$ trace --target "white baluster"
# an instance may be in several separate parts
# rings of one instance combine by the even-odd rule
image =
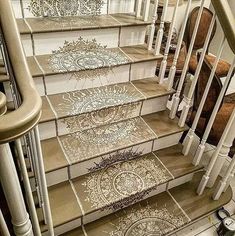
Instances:
[[[183,143],[183,149],[182,153],[185,155],[189,155],[188,154],[194,138],[194,134],[204,106],[206,99],[208,95],[209,90],[215,74],[217,66],[223,50],[225,42],[225,36],[223,36],[222,40],[219,45],[219,48],[216,54],[216,59],[213,65],[213,67],[209,78],[205,89],[202,97],[197,111],[192,126],[189,131]],[[194,165],[198,165],[199,164],[199,160],[195,159],[193,162]]]
[[[159,84],[162,84],[164,80],[165,73],[167,64],[167,60],[170,48],[173,32],[175,25],[176,18],[178,10],[179,0],[177,0],[176,4],[175,5],[174,11],[168,35],[166,46],[165,48],[163,60],[162,60],[159,73]]]
[[[26,193],[27,201],[28,202],[30,215],[32,219],[33,229],[35,235],[37,236],[41,235],[41,233],[38,219],[37,214],[34,203],[34,198],[33,200],[32,192],[30,184],[28,177],[27,169],[25,163],[24,156],[20,139],[19,139],[15,141],[18,155],[18,159],[20,164],[21,173],[23,178],[23,181]]]
[[[235,162],[235,155],[234,155],[230,164],[228,168],[224,177],[219,182],[213,195],[213,199],[216,200],[218,200],[223,192],[226,190],[232,178],[233,176],[234,178],[234,174],[233,170],[234,172]]]
[[[150,4],[150,0],[146,0],[144,11],[144,16],[143,17],[144,21],[147,21],[149,17]]]
[[[163,9],[162,13],[161,20],[159,28],[156,39],[155,46],[154,54],[157,55],[160,53],[161,46],[163,37],[164,29],[164,24],[166,17],[168,2],[168,0],[165,0],[164,2]]]
[[[211,115],[205,131],[200,144],[197,149],[196,153],[194,157],[193,163],[199,163],[203,154],[205,147],[206,141],[209,135],[217,113],[219,109],[224,96],[230,82],[233,71],[235,64],[235,56],[231,66],[225,81],[215,105]]]
[[[180,32],[178,38],[178,40],[176,50],[172,64],[172,66],[171,66],[168,78],[168,84],[167,89],[169,92],[172,88],[174,81],[174,79],[176,71],[177,62],[180,54],[181,48],[183,41],[183,39],[187,22],[189,15],[191,7],[191,4],[192,0],[188,0],[187,6],[185,14],[185,17],[181,27]]]
[[[155,23],[157,19],[158,15],[157,17],[158,1],[159,0],[155,0],[154,5],[154,9],[152,18],[152,22],[150,27],[148,39],[147,46],[148,44],[148,50],[152,50],[153,41],[154,39],[155,27]]]
[[[230,174],[226,182],[226,184],[223,190],[223,192],[227,192],[226,191],[228,188],[232,180],[234,179],[235,175],[235,167],[230,173]],[[232,159],[235,159],[233,155]]]
[[[203,50],[200,56],[199,63],[198,63],[196,71],[187,96],[184,97],[184,104],[183,108],[178,124],[180,127],[184,127],[185,123],[190,107],[190,106],[194,93],[202,66],[208,47],[210,41],[213,28],[215,21],[215,15],[214,15],[211,22],[208,32],[203,48]],[[213,68],[210,76],[213,79],[222,51],[225,40],[225,36],[222,42],[220,53],[217,57]]]
[[[180,94],[183,87],[184,81],[187,73],[188,67],[192,52],[198,29],[202,14],[203,10],[203,5],[204,7],[205,0],[202,0],[198,14],[193,33],[188,51],[184,65],[183,69],[175,95],[173,98],[172,106],[171,109],[169,118],[174,119],[176,115],[178,108],[180,100]]]
[[[202,194],[206,186],[211,187],[214,183],[214,181],[217,177],[223,165],[223,162],[229,151],[229,145],[232,143],[231,140],[233,141],[235,134],[234,132],[235,128],[235,108],[229,119],[228,123],[227,123],[221,138],[211,158],[209,165],[208,165],[205,173],[203,176],[198,188],[197,192],[200,196]],[[207,185],[209,184],[210,186]]]
[[[136,16],[138,19],[141,15],[141,14],[142,0],[137,0],[136,9]]]
[[[50,236],[54,236],[54,232],[52,219],[50,206],[48,193],[47,189],[47,185],[44,166],[43,159],[43,157],[41,147],[40,138],[38,126],[36,126],[34,131],[33,131],[34,133],[36,144],[37,153],[39,173],[40,175],[42,186],[42,194],[45,207],[45,212],[48,228],[49,234]]]
[[[5,236],[10,236],[10,234],[4,218],[2,212],[0,208],[0,235]]]
[[[26,208],[20,184],[15,166],[9,144],[0,144],[0,154],[1,158],[0,165],[0,177],[1,183],[7,202],[9,210],[11,214],[12,222],[14,230],[16,236],[33,236],[32,226]]]

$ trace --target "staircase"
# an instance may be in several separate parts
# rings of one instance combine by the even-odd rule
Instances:
[[[165,83],[160,84],[155,74],[156,65],[162,61],[163,55],[154,53],[154,49],[148,50],[145,40],[146,29],[152,22],[151,14],[145,22],[142,18],[137,18],[133,12],[134,1],[125,4],[125,9],[117,10],[117,3],[101,4],[102,1],[96,1],[95,9],[92,3],[87,3],[89,8],[78,8],[74,5],[55,7],[50,0],[42,15],[42,6],[36,1],[32,0],[23,2],[22,12],[19,11],[19,2],[13,2],[13,7],[18,18],[17,23],[30,71],[37,89],[42,99],[42,112],[39,124],[40,137],[54,231],[55,235],[80,236],[124,236],[163,235],[173,233],[185,226],[209,214],[230,201],[232,194],[230,187],[217,202],[212,200],[214,188],[208,189],[200,196],[195,193],[205,168],[201,165],[196,166],[192,165],[193,153],[183,155],[180,140],[184,132],[188,130],[188,126],[179,127],[177,118],[169,119],[168,98],[176,92],[172,88],[170,91]],[[38,192],[39,185],[36,173],[30,172],[30,181],[33,192],[42,234],[49,235],[44,212]],[[4,79],[4,86],[8,101],[12,101],[10,82]],[[106,8],[110,9],[104,14]]]

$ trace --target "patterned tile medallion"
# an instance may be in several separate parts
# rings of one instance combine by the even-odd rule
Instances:
[[[121,65],[130,62],[130,59],[125,56],[119,48],[113,49],[107,49],[107,47],[97,43],[96,39],[90,40],[85,40],[81,37],[76,41],[70,42],[66,41],[63,47],[59,48],[58,50],[54,51],[49,61],[50,66],[54,72],[74,72],[74,76],[81,76],[83,77],[86,76],[86,70],[93,70],[95,71],[91,72],[87,72],[87,77],[89,78],[93,76],[99,76],[106,75],[110,71],[111,71],[113,66]],[[75,73],[79,71],[83,71],[84,72],[80,75],[80,73]],[[99,70],[95,70],[96,69],[101,69]]]
[[[87,130],[82,132],[78,132],[71,134],[59,137],[63,149],[68,159],[72,163],[82,161],[87,159],[123,148],[155,139],[156,135],[152,131],[140,117],[135,118],[108,125],[106,125],[96,128]]]
[[[156,158],[153,154],[148,154],[142,157],[128,161],[122,161],[95,172],[91,173],[86,176],[74,181],[79,198],[86,212],[93,209],[103,209],[108,208],[113,210],[130,205],[137,201],[141,200],[145,196],[154,188],[172,178],[164,167]],[[124,151],[122,155],[126,154]]]
[[[105,108],[97,111],[81,114],[77,116],[68,117],[66,118],[60,119],[61,124],[62,123],[66,130],[66,132],[71,133],[88,129],[117,122],[128,119],[133,118],[138,116],[141,108],[141,102],[135,102],[135,103],[120,105],[122,106],[116,106],[108,108]]]
[[[100,15],[101,13],[102,6],[104,5],[104,1],[102,0],[45,0],[41,1],[37,0],[31,0],[30,2],[29,9],[32,14],[37,17],[58,17],[58,16],[62,17],[67,16],[88,15]]]
[[[85,225],[85,230],[88,236],[93,236],[99,235],[106,236],[160,236],[167,235],[171,232],[181,227],[190,221],[188,219],[167,192],[162,193],[157,195],[149,198],[117,212],[107,216],[97,221],[87,225]]]
[[[65,93],[62,95],[53,95],[49,96],[52,105],[58,117],[71,116],[103,109],[104,108],[117,106],[143,100],[144,98],[142,94],[136,90],[134,86],[130,84],[119,84],[113,85],[106,86],[77,91]]]
[[[120,218],[115,230],[109,232],[108,236],[159,236],[164,235],[184,225],[185,221],[183,214],[177,215],[170,213],[168,209],[165,208],[159,209],[149,206],[137,210],[135,208],[126,215]]]

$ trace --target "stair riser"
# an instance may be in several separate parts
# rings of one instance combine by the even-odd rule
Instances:
[[[117,2],[115,1],[109,1],[109,14],[118,13],[126,13],[133,12],[134,10],[134,0],[127,1],[123,0]],[[12,3],[16,18],[21,18],[23,17],[22,14],[20,1],[16,1],[12,0]],[[23,0],[23,11],[24,17],[34,17],[34,16],[28,9],[28,5],[29,7],[30,0]],[[103,5],[101,10],[101,14],[107,14],[107,0],[104,0],[104,5]]]
[[[84,78],[86,79],[77,79],[74,75],[70,73],[51,75],[45,75],[44,78],[42,76],[34,77],[34,81],[37,89],[40,95],[40,96],[49,95],[79,90],[86,89],[108,85],[115,84],[123,83],[135,80],[153,77],[155,76],[155,72],[156,64],[158,60],[152,60],[150,61],[140,62],[136,63],[118,66],[112,68],[112,71],[108,72],[108,74],[104,76],[96,77],[90,79]],[[8,81],[3,83],[8,101],[12,101],[11,93]]]
[[[121,115],[116,115],[112,118],[109,114],[110,119],[106,119],[106,122],[100,123],[96,123],[97,120],[100,120],[99,116],[103,114],[99,111],[87,113],[77,116],[45,122],[39,124],[40,136],[41,140],[43,140],[54,137],[66,134],[73,132],[84,130],[91,128],[97,127],[101,125],[109,124],[136,117],[140,115],[144,115],[165,110],[168,99],[168,96],[159,97],[150,99],[127,105],[118,106],[114,108],[108,108],[103,111],[107,114],[118,113]],[[72,128],[68,128],[68,124],[72,124]]]
[[[49,54],[51,54],[53,50],[58,50],[58,48],[63,46],[65,41],[71,42],[72,41],[77,41],[78,38],[81,37],[85,39],[91,40],[95,38],[97,42],[103,45],[107,45],[108,48],[115,48],[119,46],[127,46],[134,45],[143,44],[144,42],[146,31],[146,26],[128,26],[126,27],[108,28],[89,30],[70,31],[62,32],[38,33],[34,33],[31,41],[31,35],[22,35],[21,37],[25,52],[27,56]]]
[[[94,168],[94,163],[98,164],[99,163],[100,163],[102,159],[105,159],[111,155],[113,155],[118,152],[115,151],[105,155],[99,156],[83,162],[59,169],[46,173],[47,182],[48,186],[52,186],[59,183],[63,182],[69,179],[73,179],[79,176],[80,176],[84,175],[88,173],[90,168]],[[121,151],[127,151],[131,149],[132,151],[143,152],[143,154],[146,154],[157,150],[157,149],[153,147],[156,142],[163,143],[167,143],[170,145],[169,146],[177,144],[181,138],[182,132],[179,133],[171,135],[151,141],[140,144],[123,149],[118,150]],[[34,178],[31,178],[31,185],[34,192],[35,189]],[[162,148],[157,148],[160,149]]]

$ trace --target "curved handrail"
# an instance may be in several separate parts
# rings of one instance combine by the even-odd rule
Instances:
[[[216,13],[222,27],[223,31],[225,35],[229,45],[234,54],[235,54],[235,18],[232,12],[229,4],[227,0],[211,0]]]
[[[31,75],[29,70],[25,56],[21,42],[15,18],[11,4],[9,0],[0,0],[0,24],[5,41],[8,54],[15,80],[17,88],[22,100],[22,104],[16,110],[6,114],[0,117],[0,144],[8,142],[17,138],[28,132],[31,129],[37,124],[40,118],[41,114],[41,99],[36,89]]]
[[[5,114],[7,110],[6,103],[6,97],[1,91],[0,93],[0,116],[4,115]]]

